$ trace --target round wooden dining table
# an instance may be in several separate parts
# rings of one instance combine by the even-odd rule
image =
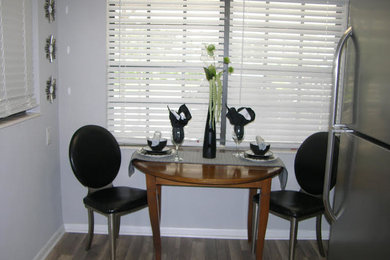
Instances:
[[[148,201],[149,213],[153,236],[153,240],[156,260],[161,260],[161,246],[160,227],[161,211],[162,185],[175,186],[200,187],[227,188],[245,188],[249,189],[248,217],[248,238],[249,242],[253,239],[251,234],[252,226],[252,198],[260,188],[261,194],[259,201],[260,208],[258,217],[259,221],[256,245],[256,259],[262,259],[264,240],[268,220],[270,191],[272,178],[280,173],[284,167],[279,167],[263,165],[252,165],[214,164],[212,159],[205,163],[185,163],[152,161],[145,158],[136,157],[131,162],[134,167],[145,174]]]

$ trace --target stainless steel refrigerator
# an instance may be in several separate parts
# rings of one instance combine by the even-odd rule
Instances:
[[[339,43],[335,56],[333,101],[329,134],[326,178],[324,188],[324,200],[327,216],[331,223],[328,257],[329,260],[348,259],[390,259],[390,0],[349,0],[349,27]],[[330,173],[332,164],[335,160],[333,153],[335,138],[339,138],[340,144],[337,173],[337,181],[334,191],[334,197],[329,198]]]

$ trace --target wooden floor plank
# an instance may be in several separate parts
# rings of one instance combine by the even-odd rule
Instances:
[[[184,259],[199,260],[254,260],[255,256],[251,252],[250,244],[245,240],[214,239],[194,238],[166,237],[162,237],[162,260],[180,260]],[[107,235],[95,235],[89,252],[85,250],[86,234],[76,233],[66,233],[52,250],[45,260],[104,260],[109,259],[109,244]],[[117,242],[117,260],[131,260],[135,259],[148,260],[154,260],[152,236],[120,236]],[[263,260],[284,260],[288,259],[288,240],[265,240]],[[316,241],[299,240],[296,249],[296,259],[303,260],[307,259],[314,260],[325,260],[326,258],[320,256]],[[325,242],[325,249],[327,249],[327,243]]]
[[[210,240],[209,243],[205,243],[205,260],[216,260],[217,258],[217,254],[216,239],[208,239]]]
[[[192,243],[190,239],[180,238],[176,238],[179,239],[180,239],[180,250],[179,259],[184,259],[188,258],[188,256],[192,254]],[[163,251],[165,252],[164,248]]]
[[[226,259],[227,260],[231,260],[227,243],[226,244],[226,240],[218,240],[216,241],[217,255],[218,256],[217,258],[218,260],[222,260]]]

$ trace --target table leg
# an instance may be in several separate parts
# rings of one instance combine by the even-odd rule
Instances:
[[[253,196],[257,193],[257,189],[255,188],[250,188],[249,191],[248,208],[248,214],[247,227],[248,243],[251,243],[252,239],[253,221]]]
[[[268,220],[269,210],[270,192],[271,188],[271,184],[272,178],[267,178],[269,179],[264,180],[262,184],[261,189],[259,205],[260,209],[259,216],[258,232],[257,236],[256,251],[256,258],[257,260],[261,260],[262,259],[264,244],[266,229]]]
[[[153,240],[155,252],[155,259],[157,260],[161,260],[161,247],[160,226],[159,219],[160,219],[159,215],[158,200],[158,189],[156,183],[156,177],[151,175],[146,174],[147,197],[148,202],[149,214],[152,230],[153,236]]]
[[[158,207],[159,219],[159,223],[161,223],[161,201],[162,197],[161,199],[162,195],[161,190],[161,185],[157,185],[156,188],[157,186],[156,192],[157,190],[157,197]]]

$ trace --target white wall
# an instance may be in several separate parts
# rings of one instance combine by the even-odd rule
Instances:
[[[35,83],[40,101],[39,112],[41,116],[4,128],[0,128],[0,244],[0,259],[7,259],[18,260],[33,259],[47,243],[63,226],[61,203],[59,153],[58,118],[58,98],[51,105],[45,98],[45,84],[50,75],[57,77],[57,61],[51,64],[46,60],[44,52],[46,38],[51,34],[56,34],[56,23],[49,24],[44,17],[43,1],[33,0],[34,12],[34,50]],[[51,128],[51,145],[46,145],[46,127]]]
[[[78,183],[71,170],[68,157],[68,145],[73,132],[82,125],[91,124],[106,125],[106,80],[105,76],[106,42],[105,38],[106,30],[105,20],[106,16],[106,1],[82,0],[75,1],[65,0],[57,2],[58,14],[58,50],[60,89],[61,102],[59,107],[61,183],[63,215],[65,227],[68,231],[77,231],[86,230],[87,216],[82,200],[87,190]],[[226,233],[240,237],[245,236],[247,207],[247,190],[234,190],[220,189],[163,187],[162,234],[199,234],[200,236],[210,234],[222,234]],[[143,173],[137,172],[129,179],[127,169],[133,150],[125,148],[122,152],[122,166],[115,182],[116,185],[129,185],[135,187],[146,188]],[[137,232],[144,233],[150,228],[147,208],[122,218],[122,225],[127,233]],[[287,221],[271,216],[269,220],[267,237],[288,238],[289,225]],[[284,161],[290,173],[288,188],[297,189],[297,185],[293,176],[293,152],[277,153]],[[313,239],[314,222],[302,223],[302,228],[309,230],[309,234]],[[105,218],[99,217],[95,223],[102,225],[106,223]],[[273,189],[279,189],[279,184],[276,178],[273,183]]]

